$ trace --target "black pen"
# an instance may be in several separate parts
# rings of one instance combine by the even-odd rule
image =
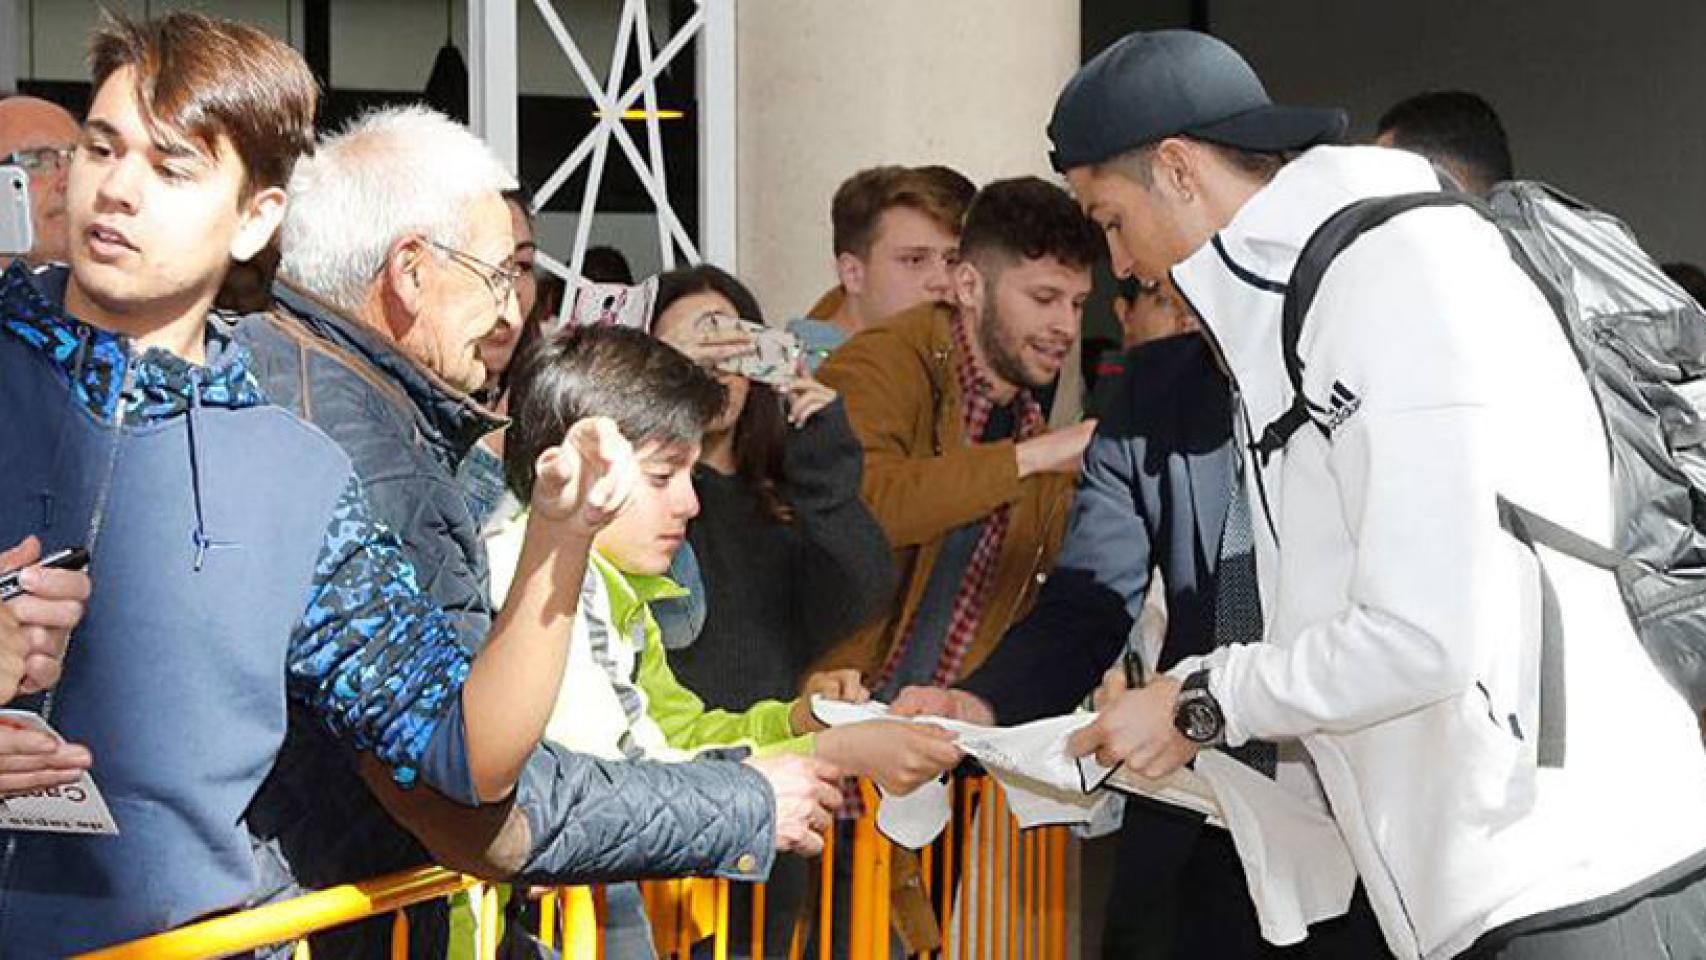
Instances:
[[[1135,689],[1144,686],[1144,666],[1141,656],[1128,642],[1125,648],[1123,656],[1123,664],[1125,677],[1128,688]]]

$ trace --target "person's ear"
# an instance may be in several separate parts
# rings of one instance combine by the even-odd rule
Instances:
[[[242,204],[238,229],[232,240],[228,251],[231,259],[237,262],[248,262],[268,245],[281,223],[286,209],[287,196],[284,190],[278,187],[269,187],[254,194]]]
[[[836,255],[836,269],[840,285],[847,294],[857,296],[863,293],[865,274],[865,266],[863,260],[851,253],[846,252]]]
[[[1152,154],[1152,173],[1156,190],[1178,203],[1189,203],[1200,193],[1192,144],[1180,138],[1170,137],[1159,142]]]
[[[963,308],[976,308],[981,306],[984,300],[986,280],[981,271],[970,260],[962,260],[954,265],[951,276],[953,292],[956,303]]]
[[[394,243],[387,255],[379,280],[385,307],[385,321],[393,338],[400,341],[414,325],[424,310],[428,266],[427,261],[433,254],[420,236],[408,236]]]

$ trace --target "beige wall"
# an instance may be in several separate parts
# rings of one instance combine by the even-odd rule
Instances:
[[[1079,0],[745,0],[738,5],[738,269],[759,295],[770,317],[799,315],[833,282],[828,203],[836,186],[857,169],[882,163],[948,163],[979,182],[1026,173],[1049,175],[1045,123],[1060,87],[1079,65]]]

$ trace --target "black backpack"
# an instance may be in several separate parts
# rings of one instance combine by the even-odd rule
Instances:
[[[1622,223],[1541,183],[1511,182],[1497,186],[1488,202],[1450,190],[1365,199],[1344,207],[1319,227],[1306,244],[1290,278],[1282,313],[1282,354],[1294,396],[1291,406],[1262,432],[1252,449],[1263,458],[1282,448],[1296,431],[1315,422],[1302,389],[1303,366],[1296,352],[1304,322],[1328,265],[1359,237],[1411,209],[1445,206],[1468,206],[1499,227],[1513,258],[1550,302],[1592,388],[1609,442],[1613,473],[1615,543],[1600,544],[1501,497],[1498,510],[1504,528],[1532,549],[1538,543],[1615,574],[1627,613],[1651,659],[1697,713],[1706,708],[1706,311],[1659,269]],[[1564,755],[1563,633],[1555,594],[1541,566],[1543,607],[1538,754],[1541,765],[1560,766]]]

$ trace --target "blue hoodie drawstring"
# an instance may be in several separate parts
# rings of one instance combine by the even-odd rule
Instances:
[[[193,568],[197,573],[203,568],[205,555],[211,543],[206,531],[200,473],[201,452],[199,446],[198,416],[201,405],[200,377],[192,375],[190,380],[191,398],[187,421],[188,427],[192,491],[197,525],[191,538],[196,547]]]
[[[89,332],[88,326],[82,323],[77,323],[78,345],[73,362],[72,383],[82,383],[84,368],[90,345]]]

